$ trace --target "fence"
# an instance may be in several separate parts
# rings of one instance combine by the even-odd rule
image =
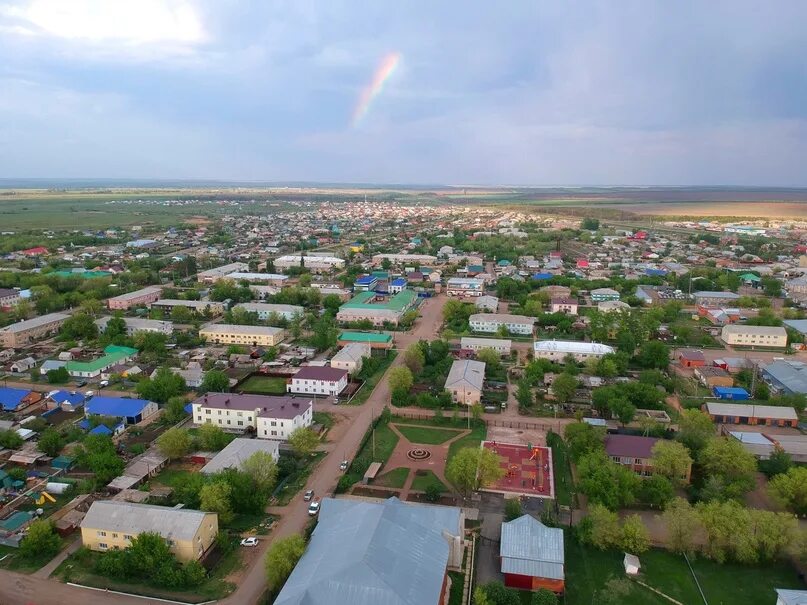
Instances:
[[[548,420],[531,420],[491,418],[489,416],[483,415],[480,419],[485,422],[487,426],[528,430],[553,431],[562,435],[564,423]],[[433,410],[397,409],[393,408],[391,411],[397,417],[413,419],[433,419],[435,415]],[[458,412],[457,417],[464,421],[468,418],[468,413]],[[453,412],[444,413],[444,418],[448,419],[453,416]]]

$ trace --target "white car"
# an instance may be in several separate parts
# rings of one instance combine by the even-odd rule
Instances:
[[[109,385],[109,381],[107,380],[101,380],[99,384],[100,387],[108,387]]]
[[[317,515],[319,511],[320,507],[320,502],[318,501],[315,501],[311,502],[308,508],[308,515],[313,517]]]
[[[312,500],[314,495],[314,490],[307,490],[304,495],[304,501],[308,502]]]
[[[346,471],[349,465],[349,463],[347,460],[343,460],[340,465],[340,467],[339,467],[341,471]]]
[[[249,538],[242,539],[240,543],[241,546],[248,547],[254,547],[258,545],[258,539],[255,537],[247,537]]]

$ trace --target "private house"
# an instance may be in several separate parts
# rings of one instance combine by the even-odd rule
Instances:
[[[36,361],[33,357],[29,356],[15,361],[9,366],[10,371],[15,374],[27,372],[36,366]]]
[[[370,345],[371,349],[391,349],[394,344],[392,334],[387,333],[346,331],[340,333],[337,340],[338,346],[343,347],[355,342],[366,343]]]
[[[233,308],[240,308],[247,312],[256,314],[259,320],[264,321],[274,316],[281,318],[287,321],[291,321],[303,315],[304,311],[303,306],[282,304],[258,303],[239,303]]]
[[[18,412],[40,401],[42,397],[40,393],[28,389],[24,389],[9,387],[0,387],[0,405],[3,411],[12,412]]]
[[[472,314],[469,318],[469,325],[471,330],[475,332],[486,333],[496,333],[503,328],[507,329],[508,333],[519,335],[532,335],[535,318],[524,316],[507,314],[491,313]]]
[[[91,361],[67,361],[65,367],[71,376],[81,378],[94,378],[99,376],[114,366],[128,362],[134,359],[138,355],[138,350],[133,348],[115,345],[108,345],[104,350],[104,355]]]
[[[787,345],[787,333],[785,328],[780,326],[757,326],[733,324],[723,326],[721,333],[721,338],[727,345],[738,346],[748,346],[750,347],[759,346],[771,348],[785,348]]]
[[[698,367],[702,367],[706,365],[706,360],[703,352],[695,349],[681,349],[678,353],[678,359],[681,365],[689,368]]]
[[[107,300],[107,305],[110,310],[127,310],[133,307],[142,306],[148,306],[160,298],[162,291],[162,287],[151,286],[113,297]]]
[[[485,349],[490,349],[495,351],[501,356],[506,356],[510,355],[512,346],[512,341],[508,339],[482,338],[476,337],[462,337],[460,343],[461,350],[468,350],[476,352]]]
[[[311,398],[300,397],[254,395],[210,392],[192,401],[192,417],[195,424],[213,424],[225,430],[241,432],[253,430],[259,439],[286,440],[291,433],[298,428],[309,427],[313,421],[313,402]]]
[[[447,280],[446,287],[446,294],[449,296],[456,296],[461,298],[468,297],[480,297],[484,292],[485,282],[481,279],[474,278],[452,277]]]
[[[612,288],[599,288],[591,290],[590,295],[592,302],[619,301],[620,299],[620,293]]]
[[[279,458],[279,441],[271,440],[243,438],[239,437],[230,442],[224,449],[219,452],[199,471],[203,474],[208,475],[217,473],[228,468],[241,470],[245,461],[257,452],[268,453],[276,462]]]
[[[502,523],[501,530],[500,553],[501,568],[505,586],[522,590],[536,591],[540,589],[546,589],[556,593],[563,593],[565,588],[564,551],[563,529],[547,527],[532,516],[524,515],[512,521]]]
[[[218,515],[214,513],[194,510],[108,500],[99,500],[92,503],[80,525],[83,546],[95,551],[103,552],[114,549],[124,549],[131,545],[131,541],[140,534],[145,532],[156,533],[165,539],[171,551],[180,561],[185,562],[201,559],[213,545],[218,532]]]
[[[41,316],[8,325],[0,329],[0,347],[7,348],[21,348],[35,341],[56,333],[69,315],[60,313],[53,313]]]
[[[605,436],[605,452],[615,462],[629,468],[636,474],[644,478],[653,474],[652,450],[659,439],[651,437],[615,434],[610,434]],[[681,479],[688,483],[691,475],[691,464],[685,475]]]
[[[407,281],[404,277],[399,277],[390,282],[388,288],[388,292],[391,294],[396,294],[407,288]]]
[[[739,424],[775,426],[796,428],[798,424],[798,415],[793,407],[773,406],[733,403],[706,402],[701,408],[710,416],[714,422],[722,424]]]
[[[363,364],[363,358],[371,356],[371,348],[369,343],[354,342],[349,344],[337,352],[330,361],[330,367],[347,371],[351,376],[355,376],[361,369]]]
[[[468,406],[480,403],[484,383],[485,369],[485,363],[472,360],[457,360],[453,362],[444,387],[451,395],[454,402]]]
[[[414,307],[417,301],[417,294],[411,290],[405,289],[390,297],[382,297],[371,291],[360,292],[349,301],[341,306],[336,316],[337,321],[347,323],[368,321],[374,326],[381,326],[385,324],[398,325],[401,318],[407,311]]]
[[[447,602],[451,581],[447,571],[462,567],[464,515],[461,508],[405,503],[393,497],[385,501],[368,501],[345,498],[323,498],[317,523],[306,550],[275,600],[273,605],[443,605]]]
[[[62,390],[57,390],[48,394],[47,409],[61,409],[65,411],[71,412],[75,411],[82,406],[85,400],[85,396],[82,392],[74,391],[70,392]]]
[[[123,418],[127,425],[136,424],[150,417],[158,411],[158,405],[153,402],[141,399],[134,399],[118,397],[109,397],[95,395],[85,403],[85,413],[88,415],[97,415]]]
[[[702,385],[708,388],[721,387],[731,387],[734,383],[732,376],[725,370],[721,368],[713,366],[703,366],[694,368],[694,376]]]
[[[487,295],[481,295],[475,299],[474,304],[476,309],[481,312],[497,313],[498,309],[499,301],[498,297]]]
[[[208,324],[199,330],[199,336],[210,344],[240,345],[270,347],[280,344],[286,336],[286,331],[278,327],[225,324]]]
[[[556,361],[562,361],[569,355],[573,357],[578,361],[585,361],[592,358],[599,358],[605,355],[615,353],[615,349],[607,345],[591,342],[566,341],[553,340],[549,341],[536,341],[533,346],[534,358],[548,359]]]
[[[551,299],[550,306],[551,313],[562,313],[572,315],[578,315],[578,310],[579,302],[576,298],[568,297],[555,297]]]
[[[134,318],[127,317],[122,318],[125,323],[127,336],[132,336],[139,332],[160,333],[158,334],[172,335],[174,328],[173,322],[169,321],[146,319],[148,318]],[[108,316],[97,319],[95,322],[101,332],[105,330],[112,317]]]
[[[349,377],[347,370],[330,367],[310,366],[302,366],[287,384],[287,392],[310,395],[338,396],[347,386]]]

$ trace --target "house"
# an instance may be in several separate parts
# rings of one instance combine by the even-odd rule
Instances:
[[[512,521],[501,524],[500,554],[501,568],[505,586],[523,590],[533,590],[546,589],[556,593],[563,593],[565,586],[564,534],[562,529],[548,527],[530,515],[524,515]]]
[[[114,366],[128,362],[134,359],[138,353],[137,349],[129,347],[114,345],[108,345],[104,350],[104,354],[100,357],[90,361],[77,361],[73,360],[66,362],[65,366],[70,376],[82,378],[94,378],[99,376]]]
[[[276,346],[282,342],[286,335],[286,331],[278,327],[225,324],[208,324],[199,330],[199,336],[210,344],[240,345],[270,347]]]
[[[19,303],[21,299],[19,290],[4,288],[0,288],[0,309],[7,309],[15,306]]]
[[[691,368],[694,367],[703,367],[707,363],[703,351],[692,349],[681,349],[678,353],[678,360],[682,366]]]
[[[110,298],[107,301],[107,305],[110,310],[127,310],[133,307],[140,306],[147,306],[156,301],[160,298],[162,291],[162,287],[151,286]]]
[[[210,392],[192,401],[192,417],[195,424],[214,424],[226,430],[242,432],[254,430],[255,435],[261,439],[286,440],[295,429],[309,427],[313,421],[313,400],[305,397],[273,396],[224,393],[214,393]]]
[[[550,309],[552,313],[563,313],[571,315],[577,315],[579,303],[578,299],[570,297],[553,297],[550,302]]]
[[[472,278],[452,277],[447,280],[446,287],[446,294],[449,296],[456,296],[461,298],[468,297],[480,297],[484,292],[485,283],[483,279]]]
[[[445,605],[450,591],[449,569],[458,569],[462,566],[464,537],[464,516],[461,508],[405,503],[394,497],[384,501],[323,498],[317,523],[306,550],[274,601],[275,605]]]
[[[715,386],[712,390],[714,396],[722,400],[746,400],[750,399],[750,395],[746,389],[738,387],[729,387]]]
[[[485,371],[485,363],[473,360],[457,360],[453,362],[445,383],[445,390],[450,393],[454,402],[469,406],[480,403],[484,383]]]
[[[783,589],[779,589],[775,589],[777,596],[777,600],[775,605],[807,605],[807,591],[803,590]]]
[[[185,368],[171,367],[169,369],[172,373],[182,378],[188,388],[200,388],[204,380],[204,372],[201,366],[198,362],[193,361],[188,363]],[[158,374],[159,368],[153,371],[149,377],[150,379],[154,379]],[[133,372],[129,371],[126,376],[131,376]]]
[[[597,288],[590,291],[590,297],[593,302],[618,301],[620,300],[620,293],[612,288]]]
[[[398,293],[407,288],[407,280],[404,278],[397,278],[389,283],[388,290],[389,294],[394,294]]]
[[[719,307],[728,304],[734,304],[741,296],[733,292],[711,291],[699,291],[692,294],[696,305],[708,307],[711,306],[717,306]]]
[[[365,332],[346,331],[340,333],[337,340],[338,346],[343,347],[353,342],[357,342],[368,343],[372,349],[391,349],[394,344],[392,334],[387,333]]]
[[[20,411],[40,401],[42,398],[41,394],[33,390],[7,387],[0,387],[0,405],[3,411],[14,412]]]
[[[707,402],[701,408],[712,418],[713,422],[724,424],[742,424],[775,426],[796,428],[798,424],[798,415],[793,407],[756,405],[751,404],[729,403]]]
[[[61,313],[53,313],[41,316],[19,322],[0,328],[0,347],[9,348],[20,348],[25,346],[36,340],[55,334],[64,322],[68,319],[69,315]]]
[[[605,355],[615,353],[615,349],[610,346],[593,342],[564,341],[556,340],[549,341],[536,341],[533,345],[533,351],[535,359],[548,359],[558,361],[562,361],[568,356],[572,356],[578,361],[583,361],[593,358],[599,358]]]
[[[807,365],[803,362],[787,360],[776,361],[761,367],[761,377],[775,392],[787,394],[807,394]]]
[[[208,475],[217,473],[228,468],[233,468],[241,470],[245,461],[257,452],[263,452],[269,454],[276,462],[279,458],[279,441],[271,440],[243,438],[239,437],[230,442],[224,449],[219,452],[199,471],[203,474]]]
[[[330,367],[302,366],[287,384],[287,392],[303,394],[337,396],[347,387],[349,375],[346,370]]]
[[[605,438],[605,452],[615,462],[629,468],[636,474],[643,477],[651,476],[653,472],[652,449],[661,439],[650,437],[616,434],[608,434]],[[691,463],[685,475],[680,478],[688,483],[691,475]]]
[[[123,418],[128,425],[136,424],[150,417],[158,411],[158,405],[153,402],[141,399],[134,399],[118,397],[109,397],[95,395],[85,403],[85,411],[87,415],[97,415],[117,417]]]
[[[107,500],[103,501],[98,500],[92,503],[80,525],[83,546],[91,550],[103,552],[115,549],[124,549],[131,545],[131,541],[142,532],[156,533],[165,539],[171,551],[179,561],[186,562],[201,559],[214,543],[218,532],[218,517],[216,513],[206,512],[196,510]]]
[[[255,313],[260,321],[264,321],[273,316],[279,317],[287,321],[291,321],[303,315],[304,311],[303,306],[282,304],[258,303],[239,303],[233,307],[238,308],[250,313]]]
[[[472,314],[469,318],[469,325],[471,330],[475,332],[488,333],[497,333],[504,327],[508,333],[520,335],[532,335],[535,318],[524,316],[507,314],[491,313]]]
[[[474,303],[475,307],[478,311],[485,312],[495,313],[498,311],[499,299],[496,297],[488,295],[481,295],[475,299]]]
[[[378,281],[376,277],[372,275],[365,275],[357,278],[354,283],[353,288],[354,292],[375,291],[378,285]]]
[[[484,349],[490,349],[502,356],[506,356],[510,355],[512,346],[512,341],[508,339],[482,338],[475,337],[462,337],[460,343],[460,349],[477,352]]]
[[[26,372],[32,369],[36,364],[36,360],[32,357],[29,356],[14,362],[10,365],[10,371],[13,373],[21,373]]]
[[[747,325],[732,324],[723,326],[721,333],[721,338],[727,345],[738,346],[760,346],[772,348],[785,348],[787,345],[787,333],[785,328],[780,326],[755,326]]]
[[[694,376],[702,385],[708,388],[719,387],[732,387],[734,383],[732,376],[725,370],[721,368],[712,366],[703,366],[694,368]]]
[[[62,390],[57,390],[48,394],[48,400],[47,405],[48,409],[60,409],[71,412],[76,410],[84,404],[85,396],[82,392],[74,391],[70,392]]]
[[[604,301],[597,303],[597,310],[601,313],[624,312],[630,312],[631,308],[628,304],[621,301],[616,301],[612,300],[610,301]]]
[[[374,326],[382,326],[387,323],[393,325],[397,325],[403,315],[417,303],[417,295],[413,290],[404,289],[390,297],[383,297],[372,291],[360,292],[349,301],[341,306],[336,316],[337,321],[346,323],[368,321]]]
[[[371,356],[371,348],[369,343],[354,342],[347,345],[336,353],[330,362],[330,367],[347,371],[350,375],[355,376],[361,370],[363,363],[363,358]]]

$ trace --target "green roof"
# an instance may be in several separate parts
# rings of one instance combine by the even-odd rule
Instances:
[[[124,346],[110,345],[104,349],[104,356],[89,362],[71,361],[67,362],[65,366],[68,372],[92,372],[99,371],[124,359],[137,354],[139,350]]]
[[[372,300],[376,297],[376,293],[371,291],[360,292],[349,301],[342,305],[341,309],[388,309],[394,311],[403,311],[413,304],[417,297],[416,293],[410,290],[404,290],[391,297],[384,303],[375,303],[367,302]]]
[[[354,332],[342,332],[337,339],[342,341],[365,342],[388,343],[393,337],[387,333],[376,333]]]
[[[79,277],[87,279],[107,277],[112,276],[112,272],[102,271],[89,271],[75,272],[66,270],[52,272],[56,275],[60,277]]]
[[[750,273],[745,273],[740,276],[741,280],[747,281],[760,282],[761,278],[758,276],[754,274]]]

